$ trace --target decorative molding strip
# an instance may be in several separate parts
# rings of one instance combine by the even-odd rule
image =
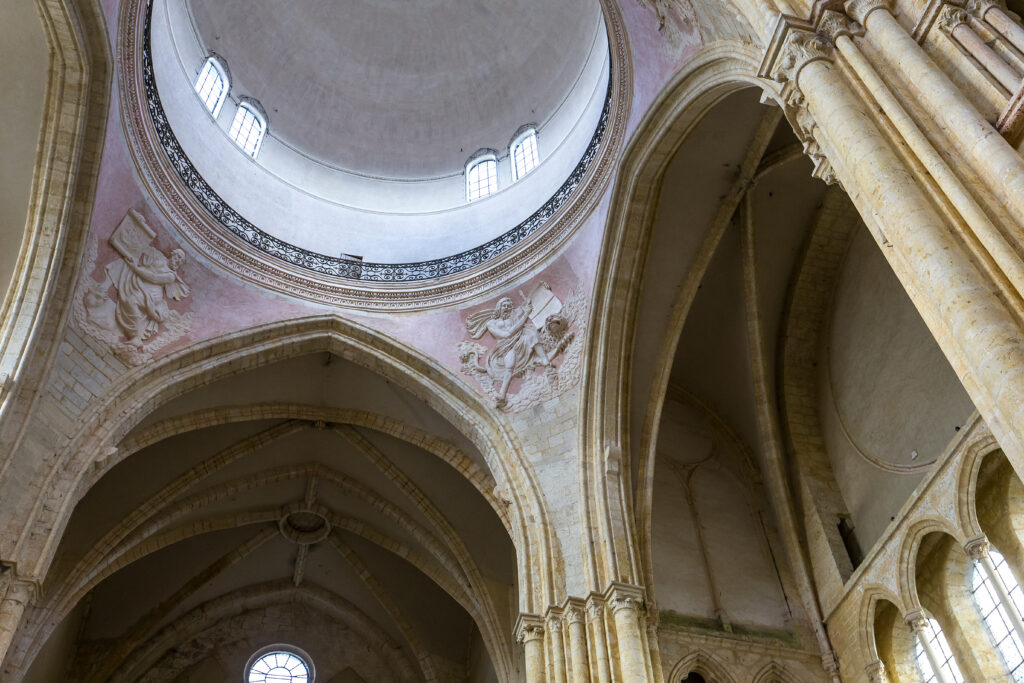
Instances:
[[[147,106],[159,143],[171,164],[193,196],[219,224],[252,246],[282,261],[317,273],[351,280],[385,282],[403,282],[427,280],[456,274],[478,265],[511,248],[542,228],[571,197],[583,181],[601,146],[608,124],[613,92],[611,75],[601,116],[593,136],[581,159],[559,189],[534,214],[518,225],[490,241],[472,249],[440,259],[400,264],[371,263],[330,256],[298,247],[269,234],[250,222],[224,201],[196,169],[180,145],[165,114],[160,98],[154,73],[150,35],[153,0],[147,0],[143,32],[143,85]]]

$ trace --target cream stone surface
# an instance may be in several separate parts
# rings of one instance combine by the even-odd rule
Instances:
[[[1024,617],[1014,602],[1024,570],[1024,164],[1020,154],[1024,31],[1012,9],[994,3],[618,0],[547,5],[525,0],[465,7],[440,0],[289,7],[287,22],[268,4],[163,2],[150,27],[138,0],[50,0],[0,9],[4,126],[0,136],[5,302],[0,324],[0,683],[239,682],[253,653],[280,646],[310,657],[318,682],[627,683],[918,682],[945,657],[927,638],[934,618],[966,682],[1011,680],[1007,643],[1024,650]],[[489,239],[548,199],[580,153],[556,111],[574,73],[585,92],[565,103],[591,130],[609,93],[606,139],[549,227],[453,276],[385,282],[325,275],[238,240],[194,201],[190,182],[245,180],[203,136],[231,145],[191,92],[189,78],[220,39],[237,80],[225,112],[264,87],[271,107],[295,100],[257,173],[292,173],[269,194],[249,187],[229,199],[256,218],[299,217],[288,225],[301,240],[311,198],[330,199],[330,174],[304,176],[292,157],[398,176],[442,174],[464,154],[450,149],[432,167],[413,144],[435,129],[448,148],[462,132],[486,141],[527,114],[564,128],[569,154],[519,187],[535,203],[512,209],[514,191],[398,246],[424,260]],[[385,191],[363,240],[385,233],[411,205]],[[150,28],[165,61],[156,64],[165,111],[146,88],[142,46]],[[1003,609],[1002,646],[971,587],[983,577]],[[161,110],[191,136],[174,159],[156,138]],[[495,83],[460,126],[458,102],[488,77]],[[338,48],[333,82],[312,56]],[[416,87],[429,87],[429,117],[412,108]],[[393,75],[338,101],[368,73]],[[535,86],[506,74],[547,67]],[[514,89],[523,107],[492,113]],[[299,109],[324,102],[332,109],[304,119]],[[470,71],[445,65],[463,56]]]

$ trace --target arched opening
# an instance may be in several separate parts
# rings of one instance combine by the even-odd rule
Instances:
[[[330,351],[318,351],[234,372],[158,404],[117,441],[123,452],[76,504],[46,580],[45,600],[27,613],[13,660],[21,666],[61,657],[91,681],[135,681],[155,670],[204,682],[235,679],[253,652],[271,643],[288,642],[310,654],[320,680],[509,680],[515,667],[511,633],[518,602],[517,563],[507,503],[497,500],[491,465],[473,442],[429,404],[382,376]]]
[[[675,652],[695,628],[714,635],[724,649],[737,636],[767,643],[814,643],[802,601],[792,580],[792,571],[765,488],[767,455],[756,408],[762,396],[750,350],[750,280],[754,277],[757,304],[771,312],[757,314],[773,339],[780,325],[789,272],[826,188],[807,179],[811,168],[796,151],[800,145],[777,111],[760,105],[755,88],[719,94],[701,113],[666,162],[653,208],[635,327],[630,386],[631,464],[646,585],[659,613],[659,642],[663,652]],[[753,245],[746,218],[753,209],[764,222],[756,229],[772,236]],[[767,656],[750,672],[767,671],[768,679],[783,668]]]
[[[920,683],[920,673],[914,658],[915,638],[903,619],[897,606],[888,600],[880,599],[875,602],[873,624],[873,630],[877,655],[892,683]]]

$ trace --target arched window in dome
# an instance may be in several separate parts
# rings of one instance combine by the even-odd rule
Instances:
[[[483,152],[476,155],[467,162],[466,171],[466,179],[467,201],[472,202],[487,196],[497,191],[498,187],[497,176],[497,166],[496,155],[492,152]]]
[[[510,148],[510,158],[513,181],[517,181],[533,170],[539,163],[539,155],[536,130],[531,127],[522,131],[514,138]]]
[[[246,668],[245,683],[313,683],[312,667],[298,652],[270,647],[257,652],[250,660]]]
[[[212,116],[216,119],[228,94],[230,85],[227,68],[221,60],[211,55],[205,62],[194,84],[194,89]]]
[[[921,673],[921,679],[923,683],[966,683],[962,675],[947,641],[938,622],[934,618],[928,617],[927,622],[928,626],[924,631],[919,633],[914,645],[914,657]],[[939,678],[931,662],[922,639],[926,639],[928,648],[934,653],[943,676]]]
[[[266,119],[257,103],[248,100],[241,102],[237,110],[231,127],[229,131],[229,135],[241,149],[253,158],[257,156],[266,132]]]
[[[975,602],[980,611],[987,630],[1003,660],[1012,680],[1019,683],[1024,682],[1024,643],[1013,627],[1009,610],[1016,610],[1019,615],[1024,604],[1024,592],[1009,569],[1005,559],[997,550],[989,549],[988,554],[994,568],[1009,596],[1011,604],[1007,605],[999,598],[999,593],[983,568],[974,563],[968,574],[970,589]]]

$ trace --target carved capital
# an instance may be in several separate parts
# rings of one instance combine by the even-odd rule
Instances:
[[[576,606],[571,606],[563,613],[563,620],[568,624],[581,624],[585,623],[586,616],[584,610]]]
[[[822,14],[817,27],[818,33],[827,37],[833,44],[842,34],[851,37],[864,34],[861,26],[853,21],[846,15],[833,10],[825,10]]]
[[[991,0],[968,0],[965,9],[971,14],[981,19],[983,19],[988,11],[994,7],[1002,8],[1003,7],[1002,3]]]
[[[609,606],[614,614],[624,610],[629,610],[638,615],[643,608],[643,601],[638,597],[616,591],[609,601]]]
[[[602,618],[604,613],[604,603],[597,600],[592,600],[586,605],[586,610],[588,621],[596,621]]]
[[[831,60],[833,56],[832,46],[824,37],[810,31],[798,29],[792,29],[788,33],[775,65],[771,73],[772,78],[782,83],[792,82],[796,84],[801,70],[812,62],[822,60]]]
[[[859,24],[864,25],[868,16],[874,11],[879,9],[890,10],[890,3],[886,0],[848,0],[845,4],[845,9],[849,17],[850,17]]]
[[[968,19],[968,13],[963,8],[947,4],[941,8],[938,18],[938,24],[941,29],[948,33],[952,32],[957,26],[967,23]]]
[[[921,610],[914,610],[904,615],[904,618],[907,625],[914,634],[927,637],[927,633],[930,629],[927,618]]]
[[[516,631],[516,639],[518,643],[524,644],[543,639],[545,630],[543,624],[539,618],[533,617],[527,619],[521,616]]]
[[[982,535],[971,538],[964,544],[964,548],[970,559],[977,562],[981,561],[987,557],[990,549],[990,545],[986,536]]]
[[[865,670],[870,683],[887,683],[886,673],[884,664],[880,660],[876,660],[866,665]]]

